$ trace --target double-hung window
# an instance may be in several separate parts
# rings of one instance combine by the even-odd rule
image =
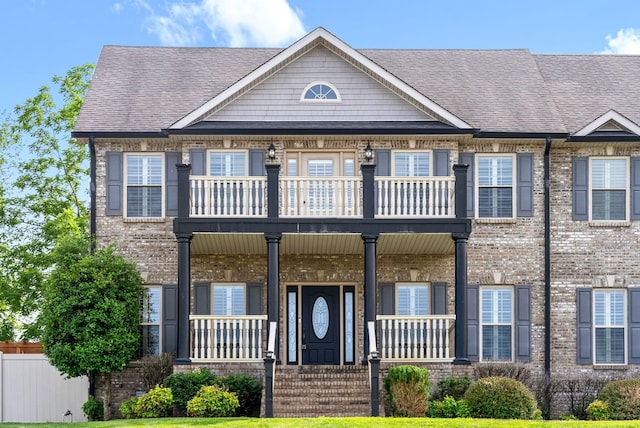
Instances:
[[[142,304],[141,323],[141,352],[142,356],[149,355],[159,355],[161,347],[161,330],[160,326],[161,320],[161,286],[146,286],[144,289]]]
[[[625,311],[626,306],[625,291],[617,289],[594,289],[593,294],[593,298],[595,361],[596,364],[621,364],[625,363],[625,320],[626,316]]]
[[[515,158],[513,155],[477,155],[477,181],[478,185],[477,200],[478,217],[510,218],[514,217],[514,204],[515,200],[514,196]]]
[[[431,175],[430,172],[430,152],[394,152],[394,175],[401,177],[423,177]]]
[[[245,298],[245,288],[244,284],[214,284],[212,288],[213,290],[213,315],[231,316],[234,315],[245,315],[246,311]]]
[[[228,177],[239,176],[247,176],[247,154],[243,151],[213,151],[209,153],[209,175],[214,176]]]
[[[426,284],[405,284],[399,283],[397,286],[397,315],[419,316],[424,315],[428,315],[429,302],[428,287]]]
[[[482,360],[508,361],[512,361],[513,313],[513,289],[510,287],[481,287],[481,330]]]
[[[163,160],[164,156],[161,154],[128,154],[126,157],[126,207],[127,217],[163,217]]]
[[[591,220],[627,220],[628,176],[628,159],[624,158],[590,158],[591,174],[590,173],[591,196]]]

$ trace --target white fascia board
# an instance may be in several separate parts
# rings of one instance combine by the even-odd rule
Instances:
[[[586,136],[590,134],[611,120],[616,122],[636,135],[640,135],[640,127],[632,121],[628,119],[614,110],[610,110],[583,128],[578,131],[573,135],[578,136]]]
[[[322,27],[318,27],[314,30],[284,50],[206,103],[170,126],[169,129],[182,129],[206,115],[216,107],[235,95],[239,91],[255,80],[263,76],[282,64],[295,57],[301,51],[322,39],[358,62],[373,73],[378,75],[421,104],[428,110],[456,127],[464,129],[471,129],[471,126],[448,111],[438,105],[355,50]]]

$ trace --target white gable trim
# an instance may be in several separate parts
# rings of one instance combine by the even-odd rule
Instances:
[[[636,135],[640,135],[640,126],[613,110],[609,110],[609,111],[575,133],[575,136],[587,136],[608,122],[612,120]]]
[[[349,57],[373,74],[378,76],[421,105],[434,116],[458,128],[471,129],[470,125],[435,103],[349,46],[323,28],[319,27],[296,42],[247,75],[218,95],[172,125],[169,129],[180,129],[200,120],[207,115],[218,106],[233,98],[236,94],[254,83],[262,80],[299,56],[303,54],[315,46],[323,43]]]

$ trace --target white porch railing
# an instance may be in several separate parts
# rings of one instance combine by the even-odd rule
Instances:
[[[380,323],[379,335],[380,339],[378,348],[381,360],[393,360],[438,361],[452,361],[455,356],[450,346],[454,343],[453,334],[456,315],[408,316],[396,316],[378,315],[377,319]]]
[[[361,177],[283,177],[279,177],[280,193],[282,200],[281,215],[285,217],[327,217],[362,216],[361,201]]]
[[[380,217],[402,217],[413,216],[436,217],[453,217],[455,213],[455,177],[376,177],[376,205],[375,216]]]
[[[263,337],[264,325],[268,315],[226,316],[198,315],[191,315],[192,346],[191,355],[192,361],[204,362],[209,361],[263,361]]]
[[[262,176],[248,177],[226,177],[192,176],[190,190],[190,216],[195,217],[265,217],[267,213],[266,196],[267,178]]]

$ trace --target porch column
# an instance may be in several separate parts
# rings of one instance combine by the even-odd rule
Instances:
[[[190,191],[189,176],[191,169],[191,165],[185,164],[176,165],[178,177],[178,218],[182,219],[189,218],[190,212],[190,206],[189,202],[190,196]]]
[[[376,304],[377,300],[376,285],[376,242],[378,238],[378,234],[362,234],[362,238],[364,242],[364,301],[365,299],[364,314],[365,319],[363,324],[364,338],[364,353],[362,363],[367,365],[367,359],[370,352],[368,333],[368,321],[376,322]]]
[[[467,246],[468,234],[461,233],[451,235],[455,242],[455,309],[456,313],[455,330],[455,359],[452,364],[470,364],[467,354],[467,305],[466,301],[467,271]]]
[[[178,248],[178,298],[177,337],[178,341],[177,346],[176,364],[190,364],[190,324],[189,320],[190,310],[190,243],[192,238],[192,234],[177,234]]]
[[[280,327],[279,318],[279,296],[280,292],[279,281],[279,245],[282,235],[281,233],[265,233],[265,238],[267,242],[267,254],[268,258],[267,273],[267,306],[268,324],[275,321],[278,328],[276,334],[275,347],[274,352],[276,361],[280,363],[279,344],[279,331]]]
[[[469,165],[463,164],[457,164],[453,166],[455,178],[455,215],[457,219],[462,219],[467,218],[467,174]]]
[[[362,164],[361,168],[363,180],[363,218],[370,219],[374,218],[375,208],[375,182],[374,184],[375,176],[375,164]]]
[[[275,218],[279,217],[279,185],[278,180],[280,165],[278,164],[266,164],[265,167],[267,174],[267,214],[268,218]]]

